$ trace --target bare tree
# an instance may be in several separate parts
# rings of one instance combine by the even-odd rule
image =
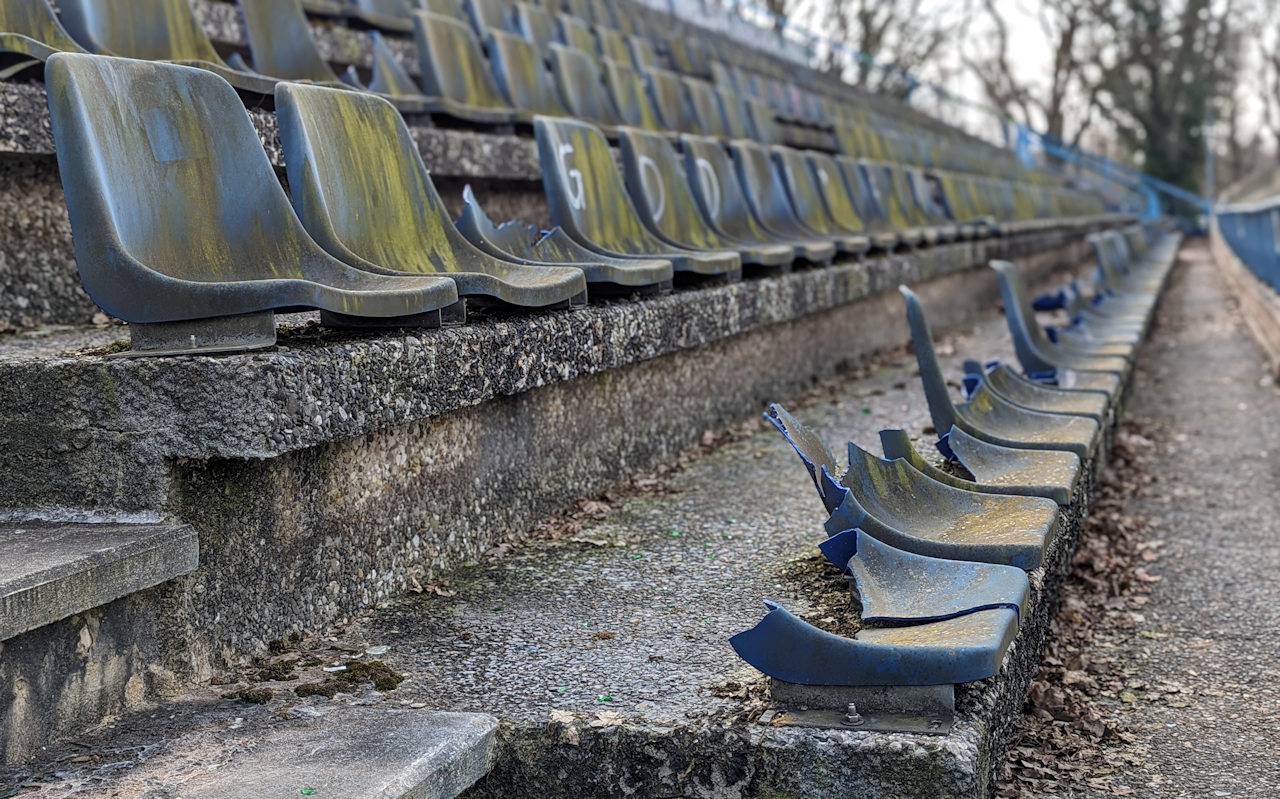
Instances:
[[[946,24],[953,10],[922,0],[835,0],[827,5],[825,27],[831,40],[856,49],[858,56],[853,58],[835,50],[828,54],[825,68],[839,73],[860,88],[905,97],[915,88],[911,75],[936,62],[950,35],[950,27]]]
[[[987,31],[961,36],[968,46],[961,53],[963,62],[981,83],[986,98],[1009,118],[1038,128],[1056,138],[1075,145],[1092,123],[1095,88],[1087,79],[1084,59],[1093,22],[1092,7],[1094,0],[1040,0],[1037,19],[1052,53],[1047,81],[1017,68],[1011,62],[1012,39],[1009,22],[995,0],[979,0],[978,12],[969,20],[987,24]],[[1074,117],[1068,111],[1078,109]]]

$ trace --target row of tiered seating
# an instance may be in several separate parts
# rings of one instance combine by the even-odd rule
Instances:
[[[1174,259],[1177,238],[1137,226],[1092,238],[1098,264],[1094,295],[1085,298],[1074,287],[1060,293],[1071,323],[1046,330],[1040,326],[1018,272],[1009,263],[993,261],[1021,371],[1006,363],[969,361],[965,366],[963,403],[954,401],[937,359],[921,302],[902,286],[918,365],[946,469],[929,462],[902,429],[881,431],[884,458],[850,443],[846,468],[821,439],[776,404],[766,415],[799,454],[829,515],[821,551],[851,579],[863,626],[852,639],[817,628],[773,603],[761,623],[730,640],[738,655],[782,685],[882,687],[952,686],[996,675],[1026,611],[1030,588],[1027,573],[1041,569],[1065,526],[1064,515],[1093,478],[1084,467],[1106,463],[1104,450],[1140,340],[1150,324],[1156,300]]]
[[[66,0],[61,5],[66,31],[46,0],[10,0],[0,13],[0,50],[16,56],[6,74],[23,75],[46,62],[49,103],[83,284],[99,306],[129,323],[136,352],[244,349],[274,343],[273,312],[318,308],[326,325],[373,327],[429,326],[464,321],[466,301],[502,308],[570,308],[596,296],[666,291],[673,283],[785,272],[796,262],[822,264],[846,256],[1095,221],[1099,202],[1019,165],[1010,154],[926,125],[913,130],[828,98],[820,105],[845,155],[764,143],[750,113],[732,114],[738,94],[652,66],[650,57],[606,59],[603,82],[595,53],[539,38],[530,19],[551,19],[551,8],[499,0],[435,0],[427,5],[443,14],[362,3],[341,10],[347,17],[396,20],[387,33],[414,31],[425,90],[420,89],[378,32],[372,32],[373,77],[367,91],[350,69],[343,81],[321,56],[299,0],[239,0],[253,61],[220,57],[185,0],[149,0],[121,5],[99,0]],[[547,233],[516,223],[496,226],[470,193],[458,223],[448,220],[407,125],[422,112],[450,114],[480,124],[526,121],[534,128],[554,230]],[[293,207],[273,174],[241,103],[255,95],[275,106]],[[706,70],[747,91],[772,91],[744,69],[708,60]],[[721,124],[680,124],[662,105],[692,109],[697,93]],[[610,62],[633,71],[634,98],[618,103],[608,93]],[[598,47],[625,34],[610,24],[614,10],[589,6]],[[640,117],[605,118],[590,109],[642,109],[646,98],[660,100]],[[628,53],[648,53],[634,41],[645,30],[633,21]],[[593,59],[557,72],[561,55]],[[615,167],[609,140],[618,143],[622,174]],[[990,154],[982,175],[964,171]],[[639,73],[647,68],[649,92],[641,90]],[[487,57],[478,44],[477,31],[489,42]]]

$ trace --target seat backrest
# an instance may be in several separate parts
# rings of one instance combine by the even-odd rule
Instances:
[[[559,27],[560,41],[567,46],[575,48],[587,53],[594,54],[598,51],[595,39],[587,23],[582,19],[566,14],[558,14],[557,23]]]
[[[547,57],[550,45],[559,41],[556,23],[554,19],[544,7],[528,2],[516,2],[516,26],[519,33],[534,44],[543,57]]]
[[[471,107],[499,109],[509,108],[495,82],[475,36],[466,24],[453,18],[420,11],[413,14],[415,40],[420,60],[423,86],[429,95],[446,98]]]
[[[77,41],[91,52],[148,60],[203,61],[225,66],[208,37],[200,26],[187,0],[62,0],[59,5],[64,26]]]
[[[85,52],[64,28],[47,0],[5,0],[0,5],[0,37],[5,33],[17,34],[26,37],[46,46],[52,50],[63,52]]]
[[[514,11],[508,0],[464,0],[466,14],[479,38],[486,39],[489,32],[496,31],[514,33],[516,29]]]
[[[590,14],[589,18],[595,25],[605,27],[616,30],[619,26],[619,18],[613,6],[605,0],[589,0]]]
[[[562,3],[553,2],[548,5],[562,5],[567,12],[581,20],[587,21],[591,19],[592,10],[589,0],[563,0]]]
[[[799,222],[787,192],[774,165],[767,147],[750,141],[736,140],[729,145],[736,173],[749,203],[758,218],[769,228],[784,234],[795,233]]]
[[[741,234],[752,241],[766,241],[771,238],[755,217],[744,193],[729,155],[722,144],[716,139],[685,134],[680,137],[686,175],[693,195],[704,215],[715,229],[731,235]]]
[[[737,139],[750,138],[752,133],[747,121],[745,105],[740,95],[733,91],[718,86],[716,90],[716,95],[721,113],[722,113],[726,130],[726,137],[730,139]]]
[[[624,124],[650,131],[662,129],[644,81],[631,65],[629,59],[621,62],[607,57],[602,59],[604,70],[603,74],[606,88],[614,107],[619,113]]]
[[[467,19],[467,12],[463,6],[463,0],[417,0],[417,9],[462,20]]]
[[[395,97],[422,96],[422,90],[410,76],[393,53],[379,32],[371,30],[370,34],[372,45],[372,77],[368,85],[370,91]]]
[[[318,50],[311,29],[299,0],[237,0],[248,36],[254,69],[262,74],[289,80],[306,80],[318,82],[338,82],[339,78]]]
[[[682,77],[681,81],[693,121],[693,127],[705,135],[727,138],[729,134],[725,124],[725,120],[714,87],[709,83],[696,77]]]
[[[826,235],[841,233],[835,226],[822,198],[822,190],[818,185],[816,177],[803,153],[788,147],[778,145],[771,148],[771,156],[795,213],[808,228]]]
[[[310,234],[324,249],[342,261],[359,266],[361,261],[391,270],[412,273],[442,272],[459,269],[457,253],[471,248],[453,226],[444,205],[431,182],[416,145],[401,115],[389,102],[370,94],[298,84],[286,84],[276,93],[277,117],[294,207]]]
[[[627,254],[653,254],[671,249],[648,232],[627,195],[607,141],[601,131],[589,123],[567,119],[554,119],[540,116],[535,118],[534,125],[545,189],[553,223],[563,228],[576,239]]]
[[[633,202],[643,219],[668,240],[697,249],[718,249],[720,243],[708,227],[692,194],[677,154],[672,144],[661,134],[623,128],[619,133],[620,152],[626,187]]]
[[[568,112],[561,101],[554,84],[534,45],[523,37],[490,28],[488,39],[488,49],[495,79],[508,103],[519,111],[556,116],[567,116]]]
[[[627,44],[630,51],[633,64],[639,71],[659,66],[652,45],[648,39],[641,36],[632,34],[627,36]]]
[[[612,28],[600,26],[595,26],[595,32],[601,57],[611,59],[623,63],[631,64],[631,56],[623,34]]]
[[[646,79],[650,95],[658,112],[658,118],[665,129],[676,132],[706,133],[697,126],[679,78],[675,73],[661,69],[653,68],[646,71]]]
[[[750,138],[761,144],[767,145],[778,144],[782,142],[781,130],[776,121],[774,113],[767,103],[759,100],[748,98],[745,104]]]
[[[553,43],[550,47],[551,67],[555,82],[564,103],[573,116],[602,125],[617,126],[621,120],[601,81],[599,63],[589,53]]]
[[[842,230],[861,232],[865,227],[848,187],[840,166],[832,156],[816,152],[808,152],[805,158],[819,190],[829,216]]]
[[[82,281],[92,297],[109,312],[120,306],[138,306],[139,298],[120,294],[129,287],[123,278],[130,269],[198,283],[304,277],[308,255],[328,259],[302,230],[238,95],[226,82],[210,72],[190,67],[78,54],[56,54],[45,69],[54,138]],[[165,296],[145,297],[146,317],[130,321],[167,321]],[[199,309],[201,316],[217,315],[217,308]]]

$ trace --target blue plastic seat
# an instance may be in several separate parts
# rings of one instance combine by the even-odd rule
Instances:
[[[994,394],[987,386],[979,384],[968,402],[958,405],[953,403],[934,350],[928,324],[918,298],[910,289],[900,286],[907,308],[908,320],[926,397],[936,431],[946,431],[955,426],[975,437],[992,443],[1015,448],[1065,450],[1087,461],[1095,452],[1101,437],[1098,423],[1088,418],[1030,411],[1016,406]]]
[[[814,237],[790,238],[768,229],[757,216],[739,180],[734,166],[724,146],[716,139],[685,134],[680,138],[685,170],[692,193],[708,225],[719,234],[731,240],[752,244],[785,244],[793,248],[796,258],[815,264],[830,263],[836,252],[835,242]]]
[[[537,117],[534,124],[544,184],[553,222],[581,244],[605,255],[655,257],[671,261],[678,277],[696,277],[735,280],[741,277],[741,257],[735,252],[696,252],[671,245],[657,238],[645,226],[627,195],[604,135],[599,129],[585,122]]]
[[[277,80],[232,68],[222,59],[201,27],[186,0],[131,0],[124,2],[109,0],[62,0],[59,5],[62,21],[66,29],[80,45],[91,53],[154,61],[163,61],[197,67],[215,73],[240,91],[259,96],[271,96]]]
[[[946,472],[930,463],[915,449],[905,431],[888,429],[880,432],[881,447],[887,459],[899,459],[934,480],[961,489],[988,493],[1046,497],[1061,506],[1070,506],[1079,478],[1081,466],[1079,458],[1070,452],[1045,450],[1033,451],[1002,447],[975,439],[953,426],[950,431],[943,431],[953,456],[951,462],[958,465],[971,476],[972,480]]]
[[[533,44],[522,37],[491,28],[488,35],[488,51],[495,80],[505,99],[517,112],[518,120],[529,123],[534,115],[569,116],[569,112],[562,103],[552,78]]]
[[[107,312],[128,322],[135,352],[163,353],[238,350],[272,345],[276,339],[273,312],[318,308],[326,325],[379,327],[427,326],[458,319],[455,282],[439,275],[393,276],[357,270],[330,256],[308,236],[293,211],[239,97],[230,85],[210,72],[184,66],[77,54],[56,54],[48,60],[46,75],[51,121],[82,283],[89,296]]]
[[[39,65],[55,53],[62,52],[80,53],[85,52],[72,38],[63,26],[47,0],[6,0],[0,7],[0,80],[5,80],[29,68]]]
[[[446,274],[455,281],[460,296],[499,307],[564,307],[585,303],[586,282],[581,270],[567,267],[535,267],[499,260],[475,248],[455,229],[421,159],[418,148],[402,117],[389,103],[373,95],[288,83],[277,92],[277,116],[294,206],[313,238],[335,258],[359,269],[386,274]]]
[[[413,27],[424,89],[428,95],[434,98],[441,110],[458,119],[480,123],[502,123],[514,121],[516,115],[496,84],[478,41],[466,23],[450,17],[420,11],[413,14]]]
[[[792,246],[784,244],[762,245],[736,241],[720,235],[708,225],[698,207],[683,173],[679,157],[670,142],[664,136],[623,127],[620,131],[620,151],[626,188],[639,215],[655,236],[675,246],[692,250],[731,251],[739,253],[743,266],[774,268],[789,266],[795,257]]]
[[[611,138],[616,137],[616,128],[623,122],[601,79],[601,67],[592,55],[577,49],[553,43],[550,47],[550,60],[553,77],[563,102],[573,116],[592,123],[603,130]]]

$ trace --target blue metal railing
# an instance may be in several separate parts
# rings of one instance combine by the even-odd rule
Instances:
[[[1219,233],[1242,263],[1261,280],[1280,293],[1280,196],[1257,203],[1226,206],[1217,209],[1216,216]]]

